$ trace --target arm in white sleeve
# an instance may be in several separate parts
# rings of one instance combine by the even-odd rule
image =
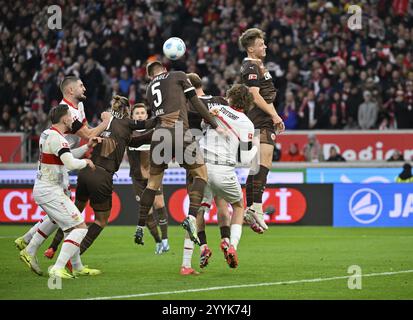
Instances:
[[[86,143],[82,146],[71,150],[73,157],[78,159],[82,158],[89,148]]]
[[[74,158],[71,152],[64,152],[60,157],[60,158],[64,165],[69,171],[73,170],[77,170],[85,168],[87,165],[87,164],[86,160],[82,160],[76,159]]]

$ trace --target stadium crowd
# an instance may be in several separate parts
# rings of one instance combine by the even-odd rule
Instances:
[[[160,58],[171,68],[200,74],[203,79],[206,92],[213,95],[223,95],[230,85],[240,81],[240,63],[245,54],[239,50],[238,37],[245,29],[255,26],[267,32],[267,57],[265,63],[272,75],[277,89],[276,108],[285,121],[287,130],[304,129],[396,129],[413,128],[413,5],[407,0],[382,0],[360,1],[363,17],[361,30],[350,30],[346,24],[350,16],[347,12],[349,1],[256,0],[173,0],[87,1],[65,0],[57,1],[62,10],[62,30],[49,30],[47,7],[55,3],[48,1],[2,1],[0,28],[0,132],[24,132],[33,138],[33,146],[37,145],[36,137],[47,125],[47,112],[60,101],[59,84],[65,75],[74,74],[82,79],[87,90],[86,111],[89,122],[92,126],[99,122],[99,114],[109,106],[110,97],[115,94],[127,96],[132,103],[145,101],[146,84],[145,65],[148,60]],[[163,41],[172,36],[182,37],[187,45],[186,57],[175,62],[168,61],[161,56]]]

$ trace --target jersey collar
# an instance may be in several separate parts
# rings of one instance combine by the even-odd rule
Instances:
[[[76,106],[68,100],[64,98],[63,97],[63,102],[64,102],[71,107],[77,110],[79,108]]]
[[[51,128],[50,126],[50,130],[56,131],[57,132],[61,135],[64,136],[58,129],[52,126]]]

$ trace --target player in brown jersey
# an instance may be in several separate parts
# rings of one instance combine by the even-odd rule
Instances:
[[[150,175],[147,186],[142,195],[140,217],[137,228],[137,240],[143,241],[144,229],[148,213],[152,207],[156,192],[161,185],[165,168],[173,158],[188,171],[191,178],[191,184],[188,188],[190,202],[188,216],[183,222],[184,229],[188,231],[189,238],[194,242],[199,244],[197,233],[196,218],[202,199],[207,179],[206,167],[201,156],[197,150],[189,130],[188,119],[187,100],[191,103],[204,119],[210,123],[213,128],[217,128],[217,123],[196,95],[195,90],[184,72],[176,71],[169,72],[158,60],[147,65],[147,74],[151,81],[147,88],[147,98],[153,114],[158,121],[151,143],[150,154]]]
[[[252,230],[261,233],[268,228],[265,222],[262,206],[262,197],[265,187],[268,172],[272,165],[272,160],[275,143],[276,134],[281,133],[285,128],[284,124],[281,118],[277,113],[273,103],[276,96],[276,91],[270,73],[264,66],[263,61],[266,55],[265,34],[260,29],[254,28],[246,30],[239,38],[240,45],[247,53],[247,57],[243,60],[241,68],[241,74],[242,82],[248,86],[254,98],[254,107],[248,112],[248,116],[253,123],[255,128],[260,130],[260,165],[258,173],[254,174],[250,172],[247,179],[246,186],[247,209],[245,213],[245,221],[252,226],[256,221],[261,228]]]
[[[149,176],[150,164],[149,159],[150,155],[149,148],[154,129],[149,130],[138,130],[133,133],[132,139],[141,141],[142,145],[139,147],[127,147],[127,153],[130,165],[130,176],[132,180],[133,186],[135,193],[136,199],[140,204],[140,200],[143,190],[146,188]],[[161,187],[156,194],[153,206],[151,210],[148,214],[146,224],[156,243],[155,254],[160,254],[169,251],[168,234],[168,216],[165,205],[163,192]],[[137,103],[132,107],[131,116],[133,120],[146,120],[148,117],[148,112],[144,103]],[[158,231],[158,223],[161,230],[162,240]]]
[[[84,239],[80,245],[80,254],[86,251],[108,223],[108,220],[112,206],[113,176],[118,170],[123,159],[126,147],[131,144],[131,138],[133,130],[140,130],[153,128],[156,124],[156,120],[152,119],[140,121],[130,119],[130,106],[127,98],[118,96],[114,96],[111,107],[111,112],[112,116],[108,126],[105,131],[101,133],[102,142],[93,150],[91,157],[96,167],[96,171],[88,170],[79,170],[75,204],[80,211],[83,211],[88,201],[95,213],[95,222],[88,227],[88,231]]]

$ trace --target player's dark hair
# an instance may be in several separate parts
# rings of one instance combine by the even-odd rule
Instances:
[[[60,89],[62,93],[63,94],[66,87],[70,84],[74,82],[76,82],[81,79],[80,78],[76,76],[68,76],[64,78],[60,85]]]
[[[243,32],[239,38],[239,43],[240,47],[246,51],[250,47],[254,45],[255,41],[257,38],[261,39],[265,39],[265,33],[261,30],[257,28],[249,28],[251,29],[247,29],[244,33]]]
[[[153,61],[147,65],[146,70],[148,76],[151,77],[155,74],[158,69],[162,69],[164,68],[163,64],[159,61]]]
[[[61,118],[67,114],[69,110],[69,108],[67,105],[63,104],[59,104],[59,105],[52,108],[49,113],[49,117],[52,123],[52,124],[56,124],[60,122]]]
[[[253,96],[250,92],[247,86],[246,86],[242,84],[234,84],[227,92],[227,98],[231,105],[232,106],[242,110],[247,111],[253,106],[254,100]]]
[[[193,85],[195,89],[199,89],[202,88],[202,81],[198,74],[194,73],[188,73],[187,76],[192,85]]]

